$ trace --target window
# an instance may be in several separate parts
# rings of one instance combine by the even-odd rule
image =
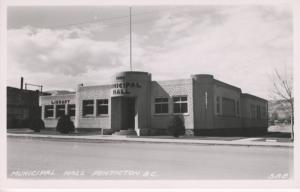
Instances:
[[[257,105],[256,108],[256,113],[257,111],[256,116],[257,116],[256,119],[259,120],[261,119],[261,110],[260,105]]]
[[[223,116],[232,117],[236,116],[235,115],[235,100],[228,98],[222,97],[222,106]]]
[[[75,109],[75,104],[68,104],[68,114],[69,116],[74,117],[75,116],[75,112],[76,108]]]
[[[55,117],[54,116],[54,105],[45,105],[44,117],[47,118]]]
[[[95,114],[94,113],[94,100],[83,100],[83,116],[87,116]]]
[[[256,108],[254,104],[251,104],[250,107],[250,118],[253,120],[255,120],[256,116]]]
[[[265,120],[267,115],[266,112],[266,107],[264,105],[261,110],[263,110],[261,112],[263,120],[264,118]]]
[[[236,103],[236,112],[237,116],[240,116],[240,104],[238,100]]]
[[[65,105],[56,105],[56,118],[61,117],[59,116],[65,115]]]
[[[220,98],[218,95],[216,98],[216,114],[221,114],[221,108],[220,110],[221,105]]]
[[[175,96],[177,97],[173,97],[173,104],[174,102],[173,109],[174,113],[187,113],[188,111],[187,100],[187,96]]]
[[[155,113],[157,114],[168,113],[168,98],[155,98]]]
[[[100,99],[102,100],[97,100],[97,115],[108,114],[108,99]]]

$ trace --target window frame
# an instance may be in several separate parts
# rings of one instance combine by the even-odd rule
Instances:
[[[54,115],[54,111],[55,109],[54,105],[44,105],[44,118],[46,119],[50,119],[53,118],[51,119],[55,118]],[[52,111],[52,116],[46,116],[47,112],[47,109],[45,108],[49,107],[49,106],[53,108],[49,110]]]
[[[96,116],[108,116],[109,114],[109,99],[97,99],[96,102]],[[107,107],[107,113],[99,113],[99,108],[102,107]],[[99,103],[102,101],[107,101],[107,103]]]
[[[186,115],[189,114],[188,103],[188,95],[174,95],[173,97],[172,95],[173,109],[173,114],[182,114]],[[175,112],[175,104],[179,104],[180,108],[180,112]],[[182,104],[186,104],[186,112],[181,112],[182,107],[181,106]],[[184,97],[187,99],[184,101],[183,102],[181,98]],[[180,98],[179,100],[180,101],[175,101],[175,98]]]
[[[236,103],[235,99],[234,99],[227,97],[222,97],[222,116],[227,117],[232,117],[230,118],[235,117],[236,117]],[[226,110],[224,114],[224,104],[227,102],[225,101],[230,102],[232,102],[230,103],[234,105],[233,106],[231,109],[235,110],[231,113],[229,114]]]
[[[238,99],[236,102],[236,117],[240,117],[241,116],[240,113],[240,102]]]
[[[95,115],[94,110],[95,112],[95,100],[93,99],[85,99],[87,100],[82,100],[82,117],[91,117]],[[85,112],[85,108],[86,106],[91,107],[92,107],[92,113],[90,114],[86,114]],[[92,103],[90,104],[84,104],[84,102],[89,102],[87,101],[92,101]]]
[[[68,111],[67,109],[67,114],[71,117],[75,117],[76,115],[76,104],[68,104],[67,107]],[[71,116],[70,113],[71,110],[69,109],[73,108],[70,106],[74,106],[74,116]]]
[[[167,97],[157,97],[155,98],[154,99],[154,114],[157,115],[165,115],[170,113],[169,110],[170,112],[169,107],[169,98]],[[163,112],[163,105],[167,105],[167,112]],[[157,106],[160,106],[161,108],[161,112],[156,112]],[[156,99],[161,99],[163,100],[161,101],[156,101],[158,100]],[[165,98],[166,100],[167,101],[163,101]]]
[[[215,114],[217,115],[221,115],[222,114],[221,109],[222,104],[221,106],[222,102],[221,101],[221,96],[216,96],[216,101],[215,99],[216,103],[216,109],[215,107],[216,111]]]
[[[57,104],[55,107],[55,113],[56,111],[55,115],[56,117],[54,118],[60,118],[60,116],[58,116],[58,112],[60,111],[64,111],[65,112],[61,115],[65,115],[66,113],[66,105],[64,104]],[[63,106],[63,108],[59,108],[62,106]]]

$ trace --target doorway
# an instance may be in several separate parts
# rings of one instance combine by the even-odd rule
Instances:
[[[121,117],[122,126],[122,130],[134,129],[135,127],[135,114],[136,116],[135,107],[135,98],[133,97],[122,97],[121,102],[121,113],[122,119]]]
[[[135,120],[137,114],[136,107],[136,98],[134,97],[112,97],[111,102],[112,109],[111,110],[111,114],[112,116],[111,121],[111,125],[114,130],[125,130],[132,129],[134,130],[136,125]]]

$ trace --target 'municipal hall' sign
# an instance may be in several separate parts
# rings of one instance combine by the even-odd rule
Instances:
[[[138,82],[121,82],[119,83],[115,83],[113,86],[112,94],[115,95],[127,95],[131,93],[130,90],[132,88],[140,88],[142,87],[140,83]]]

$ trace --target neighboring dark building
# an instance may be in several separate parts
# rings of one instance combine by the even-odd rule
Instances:
[[[41,95],[48,95],[44,93],[42,94],[37,90],[35,91],[31,90],[28,90],[20,89],[12,87],[7,87],[7,128],[21,128],[28,127],[29,125],[30,119],[31,119],[35,117],[41,117],[41,109],[39,105],[39,96]]]

